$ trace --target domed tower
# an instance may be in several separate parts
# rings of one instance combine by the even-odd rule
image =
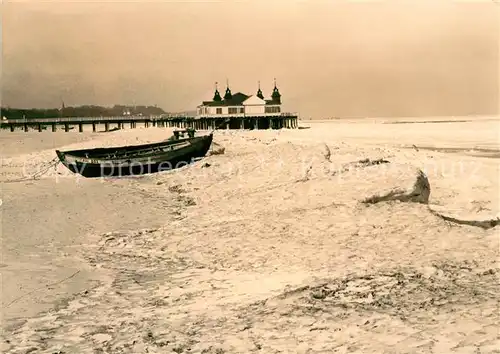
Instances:
[[[260,80],[258,83],[258,88],[257,95],[255,95],[261,99],[264,99],[264,97],[260,87]]]
[[[232,98],[232,94],[228,84],[228,82],[226,82],[226,91],[224,96],[224,100],[231,100]]]
[[[273,91],[271,96],[272,100],[278,104],[281,104],[281,95],[276,85],[276,79],[274,79],[274,86]]]
[[[217,81],[215,84],[215,91],[213,99],[213,101],[221,101],[222,99],[218,90],[217,85]]]

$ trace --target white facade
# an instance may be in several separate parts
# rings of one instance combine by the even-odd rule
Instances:
[[[213,118],[228,116],[277,116],[281,115],[281,104],[266,104],[266,101],[256,96],[250,96],[242,102],[242,105],[236,105],[234,106],[221,104],[219,105],[201,105],[197,107],[197,118],[208,117],[215,117]]]
[[[206,116],[211,115],[227,115],[244,114],[245,110],[244,106],[205,106],[201,105],[203,106],[198,106],[197,111],[197,115],[202,115]]]
[[[265,110],[266,101],[256,96],[250,96],[250,97],[246,99],[243,103],[245,109],[245,113],[248,114],[261,114],[266,113]]]

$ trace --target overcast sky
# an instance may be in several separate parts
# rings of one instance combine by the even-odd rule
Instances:
[[[425,1],[234,1],[151,1],[147,2],[101,1],[32,3],[5,1],[2,7],[2,104],[14,107],[59,107],[62,98],[66,105],[156,104],[167,111],[193,110],[202,100],[211,99],[215,80],[224,90],[227,77],[233,90],[255,95],[259,79],[265,96],[270,95],[275,76],[286,110],[297,111],[304,117],[324,118],[335,116],[407,116],[497,114],[499,105],[499,22],[500,6],[491,1],[464,2],[439,0]]]

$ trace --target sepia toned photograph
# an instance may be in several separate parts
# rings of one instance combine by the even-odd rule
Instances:
[[[500,353],[500,1],[496,0],[61,0],[4,0],[1,5],[0,138],[1,354],[140,354],[144,353],[223,354],[243,353],[470,354]]]

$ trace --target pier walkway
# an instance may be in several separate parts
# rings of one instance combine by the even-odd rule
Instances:
[[[288,128],[293,129],[298,127],[298,115],[291,113],[275,114],[258,116],[240,115],[215,117],[217,116],[204,116],[200,117],[167,115],[159,116],[126,116],[104,117],[67,117],[49,118],[5,119],[0,121],[0,128],[14,132],[16,130],[21,130],[25,131],[34,130],[43,131],[49,128],[54,132],[61,128],[66,132],[73,130],[83,132],[85,127],[92,127],[92,132],[103,131],[107,131],[126,128],[135,128],[141,125],[144,127],[167,127],[192,128],[200,130],[221,129],[277,129]]]

